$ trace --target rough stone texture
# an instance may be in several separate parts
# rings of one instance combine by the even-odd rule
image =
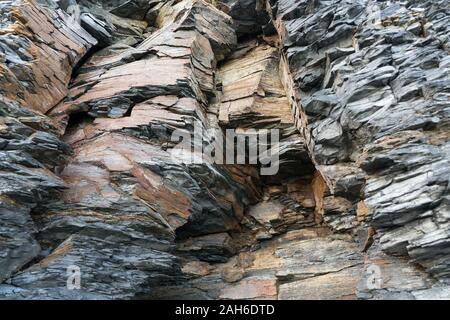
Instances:
[[[220,88],[217,96],[219,112],[219,121],[222,127],[228,129],[235,129],[238,137],[247,137],[252,145],[257,133],[264,130],[279,129],[279,169],[276,177],[267,177],[273,181],[292,176],[292,172],[298,172],[298,175],[307,175],[312,173],[314,169],[308,155],[303,138],[295,129],[289,103],[279,77],[279,67],[278,50],[269,44],[258,45],[255,40],[241,45],[236,51],[219,69],[217,73],[216,82]],[[258,140],[258,150],[263,150],[267,142]]]
[[[305,228],[288,232],[275,240],[262,242],[260,249],[244,251],[223,264],[209,265],[207,275],[192,277],[188,282],[178,286],[166,286],[155,289],[153,298],[172,299],[188,298],[193,299],[335,299],[343,300],[362,299],[448,299],[448,287],[437,282],[404,260],[387,256],[379,251],[375,254],[366,255],[360,252],[358,245],[349,235],[333,235],[325,228]],[[373,290],[370,286],[372,273],[371,268],[375,265],[380,268],[379,289]]]
[[[448,1],[290,0],[182,0],[110,0],[2,1],[0,2],[0,254],[0,299],[449,299],[450,240],[449,46],[450,9]],[[258,130],[280,129],[280,171],[274,176],[259,175],[264,164],[257,161],[234,164],[199,162],[198,145],[214,149],[227,129],[235,129],[239,137]],[[72,291],[66,287],[71,265],[81,268],[81,289]],[[196,133],[197,138],[183,146],[195,150],[193,159],[172,137],[174,131],[180,139]]]
[[[91,46],[95,44],[95,40],[78,25],[71,24],[68,16],[61,11],[50,11],[30,1],[3,1],[0,5],[0,13],[2,20],[0,27],[0,173],[0,281],[4,280],[40,254],[41,248],[35,237],[36,228],[29,212],[58,197],[58,192],[64,188],[66,184],[52,171],[65,162],[70,153],[70,148],[54,134],[58,131],[54,121],[42,115],[66,96],[72,69]]]
[[[94,120],[71,120],[64,138],[72,146],[74,155],[60,174],[67,186],[60,200],[37,210],[34,215],[43,249],[51,252],[45,259],[15,275],[8,283],[29,290],[33,298],[35,289],[44,290],[48,295],[66,285],[57,274],[66,266],[74,264],[81,268],[87,285],[82,288],[87,294],[106,295],[117,298],[136,297],[147,294],[155,283],[162,284],[168,281],[176,281],[180,266],[172,252],[174,239],[233,230],[239,227],[245,204],[256,200],[256,195],[246,191],[246,187],[233,180],[233,173],[223,167],[205,164],[190,164],[183,159],[184,154],[176,154],[177,162],[167,150],[171,132],[177,128],[191,133],[195,124],[204,129],[210,129],[204,104],[213,87],[212,69],[216,62],[215,56],[223,59],[235,45],[235,36],[231,29],[229,18],[215,8],[200,1],[180,3],[170,22],[137,47],[115,52],[110,56],[96,55],[80,70],[65,101],[53,109],[50,114],[60,119],[68,119],[72,114],[87,112]],[[232,253],[218,235],[210,238],[199,237],[196,242],[200,254],[214,260],[208,255],[215,253],[220,261],[225,259],[224,251]],[[206,18],[213,15],[219,25],[229,29],[225,36],[215,31]],[[92,61],[97,61],[95,68],[88,68]],[[201,135],[207,144],[211,137]],[[102,281],[109,277],[108,284]],[[249,179],[245,184],[252,185]]]
[[[154,1],[130,1],[112,0],[104,1],[82,0],[67,0],[62,2],[58,2],[59,7],[72,15],[98,42],[98,47],[105,47],[114,43],[123,43],[131,45],[136,45],[147,37],[154,28],[152,24],[145,18],[146,11]],[[136,10],[139,6],[142,9]]]
[[[371,1],[299,1],[281,0],[267,3],[283,45],[283,79],[298,119],[297,126],[304,133],[310,154],[328,186],[330,195],[326,197],[322,213],[326,222],[337,231],[354,228],[357,223],[374,227],[378,232],[381,244],[379,248],[388,254],[401,255],[425,268],[432,275],[445,282],[449,274],[447,242],[449,238],[448,203],[449,165],[448,161],[449,101],[448,83],[449,77],[448,25],[450,8],[448,2],[436,1],[377,2]],[[344,178],[348,185],[343,194],[337,187]],[[348,172],[354,172],[358,175],[349,179]],[[353,171],[359,167],[363,173]]]
[[[81,58],[96,42],[94,38],[81,28],[78,24],[70,22],[70,17],[61,10],[48,10],[32,1],[3,1],[0,5],[0,13],[2,20],[0,35],[1,55],[1,92],[2,96],[18,102],[29,109],[44,113],[50,109],[67,95],[67,88],[73,68]]]
[[[244,37],[250,35],[255,35],[263,33],[266,34],[271,34],[275,31],[272,23],[271,18],[265,8],[265,2],[262,0],[217,0],[218,7],[232,17],[235,30],[238,37]]]

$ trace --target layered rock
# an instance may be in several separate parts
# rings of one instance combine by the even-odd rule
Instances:
[[[0,179],[0,297],[18,299],[392,299],[448,299],[449,180],[448,3],[440,0],[396,2],[347,1],[235,0],[231,1],[175,0],[140,1],[44,0],[35,1],[7,1],[0,4],[1,26]],[[262,151],[269,143],[253,137],[259,132],[278,130],[278,170],[276,175],[261,175],[265,164],[249,155],[229,164],[218,142],[236,143],[225,139],[227,128]],[[79,270],[81,286],[72,290],[69,282]]]
[[[9,98],[32,110],[42,113],[46,112],[67,95],[67,88],[72,71],[76,64],[91,47],[96,44],[96,40],[80,27],[77,23],[73,23],[70,17],[61,10],[48,10],[32,1],[3,1],[0,7],[0,14],[6,19],[1,24],[2,74],[2,96]]]
[[[268,35],[275,33],[275,30],[270,15],[265,9],[265,2],[262,0],[219,0],[217,3],[218,8],[225,12],[233,18],[233,23],[237,36],[243,38],[254,35],[258,35],[262,33]]]
[[[219,68],[216,78],[216,85],[219,89],[217,99],[219,111],[219,124],[226,129],[234,129],[237,136],[246,137],[252,145],[256,139],[255,135],[276,130],[278,137],[278,169],[275,176],[264,177],[274,182],[278,179],[289,177],[294,173],[299,176],[312,174],[314,169],[308,155],[303,139],[295,128],[288,100],[279,77],[279,56],[276,48],[267,43],[258,44],[257,41],[251,41],[242,44],[230,58]],[[265,150],[269,141],[257,139],[258,150]],[[249,160],[255,160],[254,164],[261,164],[255,159]]]
[[[189,262],[183,265],[183,270],[189,278],[181,284],[155,288],[152,298],[163,299],[270,299],[318,299],[338,300],[361,299],[448,299],[449,288],[430,279],[427,274],[410,265],[407,261],[385,255],[381,251],[373,252],[368,256],[360,252],[358,245],[350,235],[333,235],[328,228],[306,228],[290,231],[274,240],[262,242],[258,249],[245,250],[230,259],[227,263],[213,264],[206,262]]]
[[[66,99],[49,113],[69,125],[65,139],[73,148],[74,156],[60,174],[68,186],[60,201],[54,202],[35,212],[34,217],[39,227],[39,237],[46,250],[53,251],[45,259],[10,278],[10,284],[29,291],[32,297],[39,288],[41,293],[52,297],[66,285],[57,274],[69,264],[80,266],[86,283],[83,290],[87,296],[126,298],[148,294],[154,284],[177,280],[177,274],[181,274],[177,258],[173,255],[174,239],[228,231],[237,229],[246,204],[257,199],[257,188],[249,177],[239,182],[239,169],[235,172],[219,166],[188,161],[189,154],[169,152],[176,145],[170,138],[173,131],[192,134],[195,128],[210,129],[210,123],[204,106],[213,88],[213,69],[217,60],[226,56],[235,45],[235,36],[228,17],[213,7],[200,1],[178,3],[168,23],[136,48],[108,49],[93,56],[79,72]],[[213,137],[200,132],[201,144],[208,144]],[[215,19],[216,25],[205,19],[208,15]],[[90,116],[77,122],[82,112]],[[206,248],[196,253],[202,256],[209,252]],[[103,281],[109,277],[109,284]]]
[[[70,17],[60,10],[52,12],[30,1],[3,1],[0,5],[0,13],[3,20],[0,31],[0,89],[0,153],[1,161],[0,216],[2,222],[0,226],[0,282],[6,279],[32,260],[40,255],[41,248],[35,237],[36,227],[30,216],[30,211],[58,197],[58,192],[65,188],[65,182],[54,173],[54,169],[63,164],[70,154],[70,147],[59,139],[55,122],[41,114],[50,109],[66,96],[72,69],[87,51],[95,44],[95,40],[79,26],[70,22]]]

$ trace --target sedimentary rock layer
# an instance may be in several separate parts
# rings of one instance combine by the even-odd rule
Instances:
[[[449,4],[444,1],[378,3],[369,1],[287,1],[267,2],[282,42],[283,54],[282,68],[286,87],[290,93],[299,128],[304,131],[311,155],[335,199],[328,197],[328,202],[344,202],[335,196],[350,200],[345,211],[349,211],[353,205],[353,221],[363,221],[378,230],[382,249],[391,254],[407,255],[415,262],[427,268],[431,274],[446,278],[449,270],[447,245],[449,238],[448,182],[449,94],[448,46]],[[350,218],[342,214],[343,223],[333,222],[337,228]],[[345,191],[341,191],[339,185],[345,185]]]
[[[58,192],[65,187],[64,182],[52,170],[65,162],[71,149],[55,135],[57,131],[56,123],[42,114],[47,111],[66,96],[72,70],[76,64],[96,42],[93,38],[78,25],[70,23],[68,16],[61,10],[49,11],[32,1],[3,1],[0,5],[0,14],[2,18],[0,33],[0,147],[1,166],[0,181],[1,186],[0,199],[0,249],[1,253],[0,270],[0,281],[4,280],[40,254],[41,248],[34,236],[36,228],[29,214],[31,210],[48,201],[58,197]]]
[[[447,1],[297,0],[197,0],[15,1],[0,3],[0,285],[0,299],[410,299],[450,298],[449,253],[450,110],[448,41],[450,13]],[[217,142],[225,140],[227,129],[262,150],[269,142],[251,138],[260,131],[279,130],[277,175],[261,175],[265,164],[246,155],[241,162],[226,163]],[[70,282],[79,274],[80,284]]]

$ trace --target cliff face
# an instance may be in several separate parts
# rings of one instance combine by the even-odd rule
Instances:
[[[132,299],[409,299],[450,298],[450,129],[450,7],[448,1],[290,0],[154,0],[80,0],[1,1],[0,7],[0,299]],[[254,138],[259,132],[276,131],[279,142],[276,174],[263,175],[268,163],[250,157],[225,161],[217,142],[235,145],[225,134],[231,130],[238,139],[265,149],[270,142]],[[209,155],[217,161],[197,161],[202,155],[198,147],[215,151]],[[178,150],[179,138],[194,136],[187,149]],[[71,287],[74,274],[80,281],[79,286]]]

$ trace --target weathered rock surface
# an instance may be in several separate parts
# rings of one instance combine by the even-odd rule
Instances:
[[[76,64],[97,41],[77,24],[71,22],[70,17],[61,10],[50,10],[38,5],[33,1],[2,1],[0,8],[0,15],[5,19],[1,24],[0,42],[2,55],[1,60],[1,92],[2,96],[18,102],[32,110],[45,113],[66,96],[68,92],[67,88],[72,71]]]
[[[368,256],[360,252],[358,245],[349,235],[333,235],[325,228],[304,228],[300,230],[291,231],[276,239],[261,243],[261,247],[257,251],[247,250],[232,258],[226,263],[209,265],[207,274],[191,276],[191,279],[178,286],[166,286],[155,289],[153,298],[172,299],[335,299],[343,300],[354,299],[448,299],[449,290],[447,286],[433,280],[406,261],[384,255],[379,251]],[[381,273],[373,275],[374,267]]]
[[[269,14],[265,9],[265,2],[262,0],[219,0],[217,4],[219,8],[225,12],[233,18],[233,24],[238,37],[243,37],[251,35],[266,34],[273,34],[275,30]]]
[[[219,122],[224,129],[235,129],[236,135],[243,138],[247,137],[250,144],[258,144],[258,150],[267,150],[267,141],[257,139],[256,135],[266,130],[276,129],[279,135],[278,154],[278,164],[279,169],[275,177],[267,177],[273,181],[292,176],[293,171],[299,175],[310,175],[314,169],[308,155],[305,144],[303,139],[295,128],[292,115],[290,111],[290,106],[279,76],[279,67],[278,49],[268,44],[259,44],[253,41],[242,44],[233,55],[218,69],[216,81],[220,88],[218,94]],[[261,164],[255,159],[249,159],[250,163],[254,160],[253,164]]]
[[[41,248],[35,237],[36,227],[30,215],[30,211],[58,197],[58,192],[65,187],[65,182],[52,171],[66,161],[70,153],[70,148],[55,135],[57,131],[55,122],[41,114],[49,110],[66,95],[72,69],[96,41],[78,25],[70,23],[68,16],[61,11],[51,11],[39,6],[35,2],[21,1],[3,1],[0,5],[0,14],[2,18],[0,33],[0,152],[1,163],[0,184],[0,253],[0,281],[5,280],[40,254]]]
[[[375,2],[371,1],[282,1],[268,3],[283,45],[283,79],[298,118],[297,127],[304,131],[310,154],[327,184],[330,194],[325,199],[322,211],[325,220],[336,230],[349,229],[360,223],[374,227],[379,233],[382,250],[390,254],[401,255],[426,268],[429,273],[445,282],[448,275],[448,201],[449,169],[448,157],[449,121],[448,66],[449,56],[447,34],[450,8],[448,3],[440,1]],[[347,180],[344,193],[335,188],[343,178]],[[355,177],[349,179],[349,173]]]
[[[245,204],[256,200],[257,194],[252,194],[250,188],[257,189],[248,178],[241,184],[233,179],[233,173],[225,168],[207,164],[188,164],[181,154],[171,155],[168,144],[172,144],[170,134],[176,129],[191,133],[196,125],[203,129],[209,129],[209,121],[205,112],[206,95],[211,94],[213,83],[212,72],[216,62],[215,57],[222,58],[229,53],[236,41],[229,18],[215,8],[200,1],[180,3],[170,23],[155,33],[138,47],[126,49],[110,56],[95,54],[87,65],[97,61],[95,68],[81,68],[64,102],[54,108],[50,114],[63,121],[75,113],[86,112],[93,120],[70,121],[65,140],[72,146],[74,155],[59,175],[68,186],[59,200],[35,211],[34,218],[44,250],[53,251],[45,259],[15,275],[9,281],[12,285],[29,290],[34,295],[33,289],[44,290],[48,295],[66,285],[57,274],[64,266],[74,264],[79,266],[90,285],[83,288],[87,293],[94,292],[101,297],[106,295],[117,298],[145,295],[155,282],[176,281],[180,267],[173,252],[173,239],[234,230],[239,227]],[[200,254],[207,256],[214,250],[224,260],[223,250],[227,250],[225,243],[211,244],[205,238],[205,248],[200,247]],[[216,31],[204,17],[213,14],[219,25],[230,30],[225,36]],[[125,271],[108,275],[114,268]],[[211,137],[201,135],[206,144]],[[109,284],[102,281],[106,277],[110,278]],[[198,238],[198,247],[204,238]],[[210,241],[216,243],[217,236]]]
[[[0,218],[0,299],[405,299],[450,299],[450,193],[450,134],[449,47],[450,9],[448,1],[292,0],[154,0],[77,0],[16,1],[0,2]],[[266,163],[249,155],[235,164],[225,163],[217,144],[225,138],[227,129],[260,149],[267,149],[268,142],[254,138],[260,131],[279,130],[279,169],[275,175],[262,175]],[[80,270],[80,288],[73,290],[67,285],[75,269]],[[199,146],[211,151],[204,159]]]

